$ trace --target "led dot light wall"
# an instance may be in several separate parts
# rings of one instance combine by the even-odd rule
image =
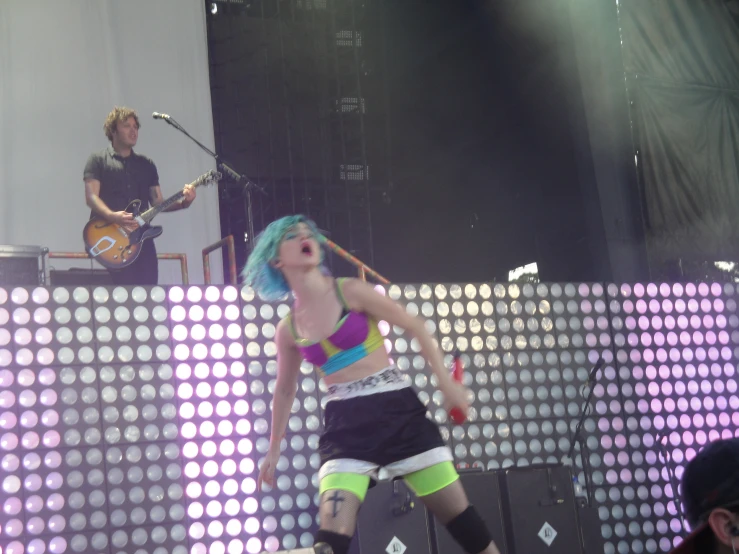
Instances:
[[[311,365],[304,362],[300,369],[301,374],[288,421],[286,435],[278,462],[275,488],[264,490],[258,495],[260,534],[263,549],[270,551],[310,546],[317,527],[317,491],[320,460],[317,452],[319,435],[323,427],[323,421],[319,380]],[[253,402],[256,460],[260,465],[269,448],[272,401],[277,375],[275,335],[277,323],[289,313],[290,307],[286,302],[267,304],[259,301],[251,290],[243,289],[241,295],[247,351],[252,354],[248,369]]]
[[[254,553],[309,546],[317,526],[318,440],[322,430],[327,388],[305,362],[281,450],[275,487],[257,492],[258,468],[269,446],[272,395],[276,384],[276,326],[291,308],[287,300],[266,304],[249,289],[205,287],[0,288],[0,548],[7,553]],[[413,385],[452,450],[458,467],[500,468],[560,461],[570,446],[585,394],[593,387],[593,407],[583,425],[584,450],[574,449],[579,478],[585,461],[590,468],[607,553],[665,552],[678,543],[683,530],[674,486],[685,464],[708,440],[736,434],[739,426],[736,362],[739,357],[739,322],[735,287],[727,284],[428,284],[395,284],[376,289],[401,303],[411,315],[422,317],[451,366],[453,353],[460,352],[472,407],[467,423],[452,424],[416,339],[384,322],[379,322],[390,359]],[[588,383],[588,372],[599,357],[605,361],[595,383]]]
[[[0,319],[5,322],[1,336],[4,349],[0,380],[0,457],[1,492],[0,545],[6,553],[121,552],[188,552],[179,430],[171,355],[169,315],[164,288],[77,288],[71,289],[14,289],[0,292]],[[8,333],[16,340],[6,341]]]
[[[436,379],[428,368],[425,358],[421,355],[420,346],[417,340],[402,329],[392,326],[385,322],[380,322],[380,331],[385,337],[385,345],[389,353],[390,363],[394,363],[403,374],[407,381],[413,384],[418,392],[421,400],[428,408],[431,415],[437,422],[442,423],[446,422],[447,416],[441,405],[441,398],[436,393]],[[437,327],[432,287],[428,285],[392,285],[386,290],[382,287],[377,287],[378,292],[386,294],[392,299],[402,304],[411,316],[424,318],[428,333],[435,334]]]
[[[674,482],[663,462],[666,456],[676,467],[676,479],[681,478],[683,465],[709,440],[735,435],[739,420],[736,416],[737,397],[736,360],[732,338],[737,326],[734,285],[713,284],[664,284],[609,285],[608,290],[617,367],[622,384],[624,430],[617,435],[627,448],[616,457],[617,466],[605,476],[611,490],[609,506],[600,507],[604,533],[622,550],[628,548],[650,551],[667,551],[677,543],[676,535],[681,525]],[[629,513],[638,513],[644,519],[628,522]]]
[[[92,290],[92,306],[94,314],[97,361],[104,363],[131,363],[142,362],[146,363],[169,362],[171,357],[169,319],[165,290],[161,287],[155,287],[150,290],[141,287],[127,288],[121,287],[109,288],[99,287]]]

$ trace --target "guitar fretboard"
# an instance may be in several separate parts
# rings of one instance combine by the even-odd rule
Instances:
[[[153,219],[157,215],[161,212],[167,209],[173,205],[184,197],[184,193],[180,190],[179,192],[165,200],[157,206],[155,206],[146,211],[141,214],[141,218],[147,223]]]
[[[139,215],[147,223],[149,222],[161,212],[167,209],[177,202],[184,198],[184,192],[181,190],[160,203],[158,206],[154,206]],[[203,175],[191,184],[194,188],[220,180],[223,176],[218,172],[212,170]]]

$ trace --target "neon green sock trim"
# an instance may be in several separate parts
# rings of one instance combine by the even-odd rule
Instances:
[[[351,493],[358,497],[361,502],[363,502],[368,490],[370,481],[370,477],[366,475],[351,473],[334,473],[327,476],[320,480],[319,491],[320,495],[329,490],[343,490]]]
[[[446,461],[409,474],[403,477],[408,485],[418,497],[428,496],[442,489],[458,480],[459,476],[452,462]]]

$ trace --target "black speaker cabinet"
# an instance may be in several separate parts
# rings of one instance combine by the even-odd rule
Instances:
[[[402,480],[380,482],[369,490],[359,513],[357,531],[350,547],[349,554],[420,554],[432,554],[427,516],[427,512],[424,506]]]
[[[475,507],[487,526],[495,543],[501,554],[507,554],[508,551],[505,538],[502,511],[502,504],[497,473],[477,471],[460,471],[460,479],[470,502]],[[441,524],[430,514],[431,521],[432,539],[436,554],[465,554],[464,550],[456,543],[445,527]]]
[[[601,528],[602,523],[599,517],[597,508],[585,506],[578,506],[579,523],[582,534],[584,549],[585,554],[602,554],[605,550],[605,541],[602,535]]]
[[[0,285],[12,286],[25,285],[37,286],[45,284],[45,256],[49,249],[35,246],[18,246],[0,245]]]
[[[571,475],[569,468],[559,465],[541,465],[507,469],[500,472],[500,485],[503,502],[508,554],[583,554]]]

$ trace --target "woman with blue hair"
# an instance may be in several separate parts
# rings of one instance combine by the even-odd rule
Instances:
[[[292,292],[295,300],[291,312],[277,325],[277,377],[273,400],[270,447],[260,468],[258,483],[272,486],[283,438],[297,388],[302,359],[312,363],[323,377],[328,389],[324,431],[320,439],[320,528],[315,537],[315,553],[347,554],[356,525],[358,511],[371,484],[377,480],[380,467],[385,469],[391,478],[402,478],[468,553],[499,554],[482,519],[468,501],[453,463],[453,458],[436,425],[426,417],[426,409],[405,376],[389,362],[377,321],[383,320],[409,331],[417,340],[437,379],[448,409],[458,408],[466,417],[468,409],[467,391],[453,380],[444,365],[442,355],[420,319],[410,316],[402,307],[359,279],[333,279],[323,267],[322,237],[313,222],[300,215],[284,217],[270,224],[260,236],[241,275],[265,300],[277,300]]]

